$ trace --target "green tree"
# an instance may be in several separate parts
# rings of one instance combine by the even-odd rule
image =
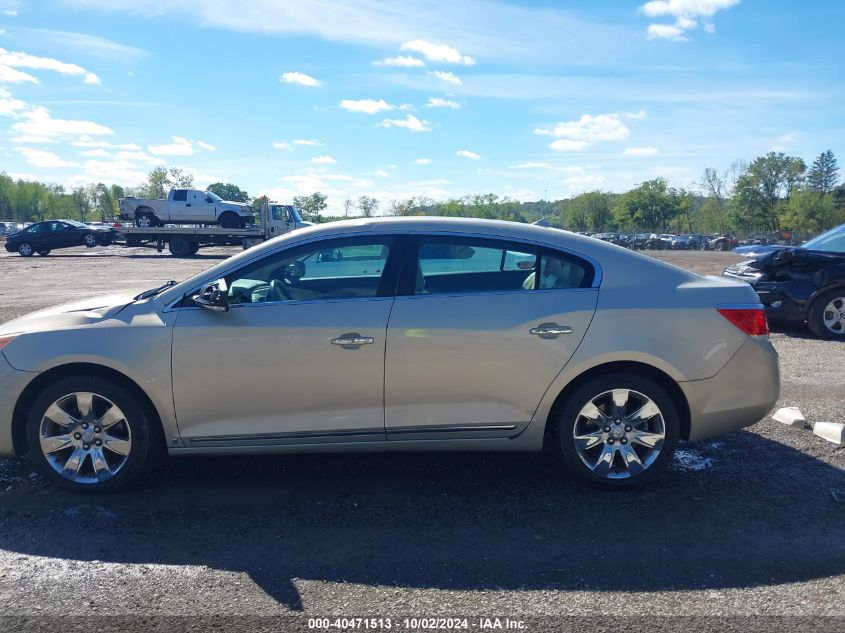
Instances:
[[[165,199],[172,188],[191,188],[193,185],[193,175],[181,168],[172,168],[158,167],[150,171],[146,182],[137,187],[137,197]]]
[[[230,183],[224,183],[218,182],[209,185],[207,190],[219,196],[224,200],[245,203],[250,203],[250,197],[247,192],[240,189],[237,185]]]
[[[614,208],[613,213],[614,218],[621,227],[661,230],[666,229],[673,218],[678,214],[679,206],[678,196],[670,191],[666,179],[658,178],[641,183],[638,187],[623,194]]]
[[[358,206],[363,216],[368,218],[373,216],[373,215],[378,209],[379,205],[379,201],[371,196],[363,195],[358,198]]]
[[[304,219],[311,221],[318,222],[320,214],[327,209],[327,197],[319,191],[307,196],[296,196],[293,201],[294,205],[300,212]]]
[[[781,207],[781,222],[784,227],[811,234],[818,233],[837,223],[840,218],[831,195],[823,195],[810,188],[805,188],[794,193]]]
[[[834,190],[838,182],[838,176],[839,170],[837,161],[832,151],[828,150],[819,155],[815,160],[807,175],[807,183],[811,190],[821,194],[827,194]]]
[[[780,230],[780,223],[777,211],[780,201],[788,199],[795,188],[803,179],[806,166],[803,160],[797,157],[787,156],[782,153],[771,152],[766,155],[755,159],[738,179],[736,186],[736,196],[739,209],[745,215],[737,214],[736,219],[747,228]]]

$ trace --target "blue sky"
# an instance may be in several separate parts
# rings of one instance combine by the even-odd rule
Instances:
[[[391,200],[423,195],[436,199],[488,191],[522,200],[559,199],[592,189],[619,191],[659,175],[680,186],[695,188],[705,167],[727,168],[735,159],[749,159],[775,148],[810,160],[828,147],[838,154],[845,139],[841,29],[845,5],[837,0],[587,0],[528,2],[403,0],[400,4],[370,0],[241,0],[0,0],[0,170],[67,185],[100,181],[135,185],[153,165],[187,167],[200,185],[219,180],[236,183],[253,195],[264,193],[282,201],[318,190],[328,193],[331,211],[340,211],[344,197],[376,196],[385,210]]]

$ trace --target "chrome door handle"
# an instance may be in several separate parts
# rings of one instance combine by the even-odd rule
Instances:
[[[330,340],[333,345],[344,346],[357,346],[373,344],[375,339],[371,337],[362,336],[356,333],[349,333]]]
[[[537,327],[529,329],[530,334],[542,337],[555,337],[564,334],[568,334],[574,332],[571,326],[562,326],[555,324],[543,324]]]

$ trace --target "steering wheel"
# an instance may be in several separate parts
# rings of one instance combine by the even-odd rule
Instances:
[[[285,282],[274,277],[270,282],[270,286],[268,294],[268,301],[276,301],[293,300],[292,296]]]

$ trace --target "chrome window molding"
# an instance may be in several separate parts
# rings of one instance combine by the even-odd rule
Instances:
[[[603,277],[603,272],[600,264],[594,257],[581,251],[552,242],[522,237],[517,237],[493,233],[484,233],[447,230],[390,230],[377,232],[357,231],[344,235],[318,236],[283,244],[275,250],[258,254],[254,257],[224,270],[213,278],[204,278],[189,290],[167,303],[162,311],[165,313],[177,310],[176,304],[180,303],[186,297],[196,292],[205,284],[223,277],[262,258],[271,257],[285,250],[323,241],[338,239],[361,237],[381,238],[404,235],[409,236],[444,236],[485,239],[496,239],[552,249],[578,257],[588,262],[594,269],[593,281],[589,288],[557,289],[536,289],[529,292],[547,292],[596,290],[600,287]],[[454,294],[467,295],[500,294],[514,291],[503,291],[487,293],[448,293],[433,295],[414,295],[400,296],[395,298],[408,298],[431,296],[450,296]],[[312,303],[316,301],[349,301],[350,299],[319,300],[272,302],[266,305],[273,305],[287,303]],[[245,305],[263,305],[265,304],[241,304]],[[192,306],[183,309],[194,309]],[[393,298],[395,297],[376,297],[380,298]]]

